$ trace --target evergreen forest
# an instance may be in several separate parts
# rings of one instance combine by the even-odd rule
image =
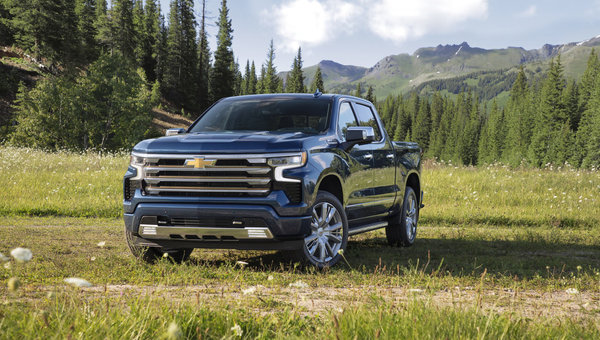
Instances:
[[[211,51],[208,40],[205,0],[201,1],[201,10],[196,14],[193,0],[172,0],[167,12],[156,0],[59,0],[0,0],[0,46],[5,46],[3,53],[22,51],[45,72],[36,82],[25,82],[12,68],[0,63],[0,97],[10,100],[11,116],[0,128],[0,137],[5,143],[51,150],[119,150],[129,148],[141,139],[158,135],[151,127],[152,107],[163,106],[194,119],[215,101],[228,96],[262,93],[326,91],[319,66],[310,84],[303,72],[302,49],[298,51],[284,77],[275,67],[276,49],[272,40],[265,43],[265,61],[248,61],[240,65],[231,46],[234,36],[227,0],[222,0],[215,24],[218,28],[216,49]],[[544,167],[549,165],[600,168],[600,63],[597,53],[592,50],[584,73],[579,80],[567,79],[559,56],[552,60],[548,71],[541,76],[530,76],[522,67],[518,74],[490,73],[485,83],[511,91],[507,101],[499,101],[493,94],[499,91],[464,88],[455,96],[439,91],[424,94],[417,90],[376,99],[372,87],[359,84],[351,94],[374,101],[392,140],[418,141],[428,158],[464,165],[504,164],[512,166]],[[433,84],[440,88],[452,86],[453,79],[448,79],[444,86]]]

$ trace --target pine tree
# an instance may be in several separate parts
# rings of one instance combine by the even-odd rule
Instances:
[[[243,77],[240,70],[238,61],[232,64],[232,68],[234,72],[234,95],[241,95],[242,93],[242,89]]]
[[[479,145],[479,155],[478,164],[489,164],[500,161],[504,144],[505,132],[504,115],[503,110],[499,109],[496,100],[494,100],[489,114],[482,126],[481,131]]]
[[[110,20],[108,14],[107,4],[107,0],[97,0],[95,10],[95,14],[94,27],[96,31],[96,35],[95,38],[99,46],[100,52],[108,53],[108,52],[113,50],[113,45],[114,41],[112,37],[112,32]]]
[[[314,77],[310,87],[310,93],[315,93],[317,89],[321,92],[324,93],[326,92],[323,81],[322,74],[321,70],[319,65],[317,65],[317,69],[316,69]]]
[[[440,120],[438,129],[434,133],[433,142],[430,147],[430,155],[438,160],[442,160],[447,161],[451,159],[444,154],[445,147],[447,143],[447,139],[451,128],[452,122],[454,119],[454,109],[450,101],[446,99],[442,114]]]
[[[192,0],[173,0],[171,4],[171,10],[169,18],[169,23],[167,43],[167,66],[165,76],[165,89],[168,98],[189,110],[195,108],[197,95],[195,78],[197,73],[197,54],[195,20]]]
[[[275,53],[275,49],[273,44],[273,40],[271,39],[267,55],[267,59],[265,65],[265,73],[262,79],[262,93],[274,93],[278,92],[280,85],[275,65],[274,66]]]
[[[13,44],[14,40],[14,34],[13,29],[11,24],[12,16],[7,5],[9,3],[5,0],[0,0],[0,45],[4,46],[8,46]]]
[[[297,56],[293,59],[292,69],[288,75],[288,80],[286,84],[286,92],[293,93],[303,93],[307,91],[304,85],[304,77],[302,69],[302,63],[303,65],[301,54],[301,48],[298,48]]]
[[[256,92],[257,94],[265,93],[264,90],[264,82],[266,71],[264,64],[261,66],[261,70],[259,78],[257,79]]]
[[[167,72],[168,56],[168,30],[166,26],[164,16],[159,12],[159,30],[156,43],[156,68],[155,66],[156,80],[159,82],[160,86],[161,93],[166,93],[166,85],[165,76]]]
[[[80,59],[82,64],[88,64],[98,58],[97,42],[96,41],[97,31],[95,26],[96,4],[94,0],[76,0],[75,14],[77,18],[77,24],[80,49],[79,53]]]
[[[250,72],[248,80],[248,94],[256,94],[257,92],[257,78],[255,64],[253,60],[250,68]]]
[[[556,60],[552,60],[550,64],[550,68],[542,89],[540,103],[539,112],[536,118],[534,132],[529,149],[529,161],[536,166],[540,166],[546,163],[555,163],[556,159],[556,155],[551,152],[561,141],[559,140],[561,136],[559,132],[563,124],[567,122],[567,118],[562,99],[562,94],[564,86],[563,71],[559,56]]]
[[[367,100],[373,103],[374,105],[376,102],[376,96],[375,98],[374,90],[372,86],[369,86],[368,91],[367,89],[367,94],[365,98]]]
[[[430,108],[428,102],[424,97],[421,102],[418,113],[416,117],[412,132],[412,137],[414,141],[418,143],[422,150],[425,152],[428,150],[430,137],[431,121]]]
[[[242,82],[242,94],[245,95],[249,94],[249,90],[250,70],[250,64],[249,60],[247,60],[244,72],[244,74]]]
[[[198,96],[198,107],[200,111],[203,111],[210,106],[210,92],[209,83],[211,66],[210,57],[210,50],[206,28],[206,1],[202,0],[202,7],[200,27],[198,42]]]
[[[136,64],[141,67],[142,65],[144,54],[144,42],[146,33],[145,26],[145,15],[144,11],[143,0],[133,0],[133,11],[132,18],[133,16],[134,39],[134,57]]]
[[[234,92],[234,81],[235,75],[231,67],[234,61],[233,52],[231,48],[233,31],[231,21],[228,17],[229,12],[226,0],[222,0],[221,5],[219,19],[217,23],[219,29],[217,39],[217,48],[214,55],[214,63],[210,77],[211,97],[215,101],[224,97],[232,96]]]
[[[502,160],[513,166],[518,166],[526,157],[531,137],[534,114],[530,111],[534,98],[534,91],[529,88],[527,84],[527,79],[523,67],[521,67],[510,93],[510,97],[506,111],[505,124],[507,132],[506,137],[506,144],[503,150]]]
[[[112,38],[114,42],[115,49],[121,53],[128,61],[135,62],[136,35],[133,18],[134,0],[114,0],[110,11],[111,15],[112,31]]]
[[[362,91],[363,93],[362,87],[360,82],[358,82],[355,91],[354,96],[360,98],[362,97]]]
[[[76,62],[79,51],[79,41],[77,25],[77,19],[75,13],[75,0],[5,0],[4,4],[9,10],[11,17],[10,25],[14,30],[14,38],[18,45],[24,49],[30,51],[37,57],[43,57],[49,60],[64,63]]]
[[[140,65],[144,70],[149,83],[154,83],[157,79],[157,66],[161,33],[160,9],[155,0],[146,0],[146,4],[144,8],[143,19],[143,28],[139,37],[139,43],[141,51],[140,56]]]
[[[582,160],[582,167],[600,169],[600,77],[595,79],[594,86],[591,90],[589,100],[587,104],[587,108],[582,117],[576,138],[576,148],[583,147],[584,152],[580,156]]]

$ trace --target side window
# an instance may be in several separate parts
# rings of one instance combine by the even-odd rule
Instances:
[[[358,126],[356,119],[352,110],[351,105],[347,102],[343,102],[340,106],[338,118],[338,123],[337,130],[338,128],[338,133],[343,142],[345,140],[345,134],[348,128],[354,126]]]
[[[377,121],[370,107],[360,104],[356,103],[355,106],[357,115],[361,126],[369,126],[373,127],[375,136],[375,141],[380,141],[382,137],[381,132],[377,123]]]

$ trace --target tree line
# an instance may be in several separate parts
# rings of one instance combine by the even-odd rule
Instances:
[[[418,142],[429,158],[466,165],[480,165],[500,163],[516,166],[523,165],[541,167],[551,164],[560,165],[567,163],[575,167],[600,168],[600,63],[596,51],[591,51],[586,69],[580,81],[566,81],[559,56],[551,61],[548,73],[541,79],[528,79],[526,72],[521,67],[511,88],[508,103],[501,108],[495,100],[489,101],[482,100],[472,91],[460,92],[454,100],[435,91],[431,96],[419,96],[416,91],[408,95],[389,96],[377,106],[389,134],[395,140],[406,140]]]
[[[218,99],[229,96],[246,94],[324,90],[322,76],[319,68],[310,87],[304,85],[301,48],[293,61],[292,68],[285,82],[279,77],[274,63],[275,49],[272,40],[268,48],[266,60],[257,71],[254,61],[247,61],[243,75],[232,49],[233,31],[226,0],[222,0],[217,21],[218,30],[216,51],[210,50],[206,28],[206,4],[203,0],[200,15],[196,17],[193,0],[172,0],[166,18],[157,0],[112,0],[110,8],[106,0],[0,0],[0,45],[15,45],[33,55],[33,59],[41,63],[52,73],[31,90],[21,85],[15,107],[17,124],[11,138],[14,143],[50,148],[117,148],[131,146],[131,139],[119,137],[116,124],[124,119],[131,121],[151,121],[150,108],[161,98],[172,107],[180,108],[183,115],[196,116]],[[122,97],[115,91],[124,91],[139,100],[135,110],[115,110],[115,105],[124,103],[120,101],[105,101],[109,107],[85,105],[83,98],[102,103],[103,97],[91,98],[79,95],[84,93],[115,98]],[[106,135],[103,143],[96,143],[92,131],[86,134],[73,126],[65,130],[67,121],[74,122],[83,120],[105,126]],[[152,131],[136,129],[134,139],[152,135]],[[93,91],[95,87],[111,85],[108,91]],[[57,116],[61,123],[41,124]],[[50,138],[36,138],[33,132]],[[121,81],[112,82],[102,80],[113,78]],[[145,83],[146,88],[138,86],[139,82]],[[98,81],[93,84],[85,79]],[[61,131],[49,131],[61,127]],[[68,101],[75,104],[65,106]]]

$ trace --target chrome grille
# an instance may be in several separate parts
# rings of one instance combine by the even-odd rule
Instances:
[[[221,197],[258,196],[265,196],[272,190],[273,170],[267,163],[267,158],[263,155],[149,155],[141,154],[145,159],[144,165],[138,168],[144,181],[144,192],[149,195],[172,196],[217,196]]]

